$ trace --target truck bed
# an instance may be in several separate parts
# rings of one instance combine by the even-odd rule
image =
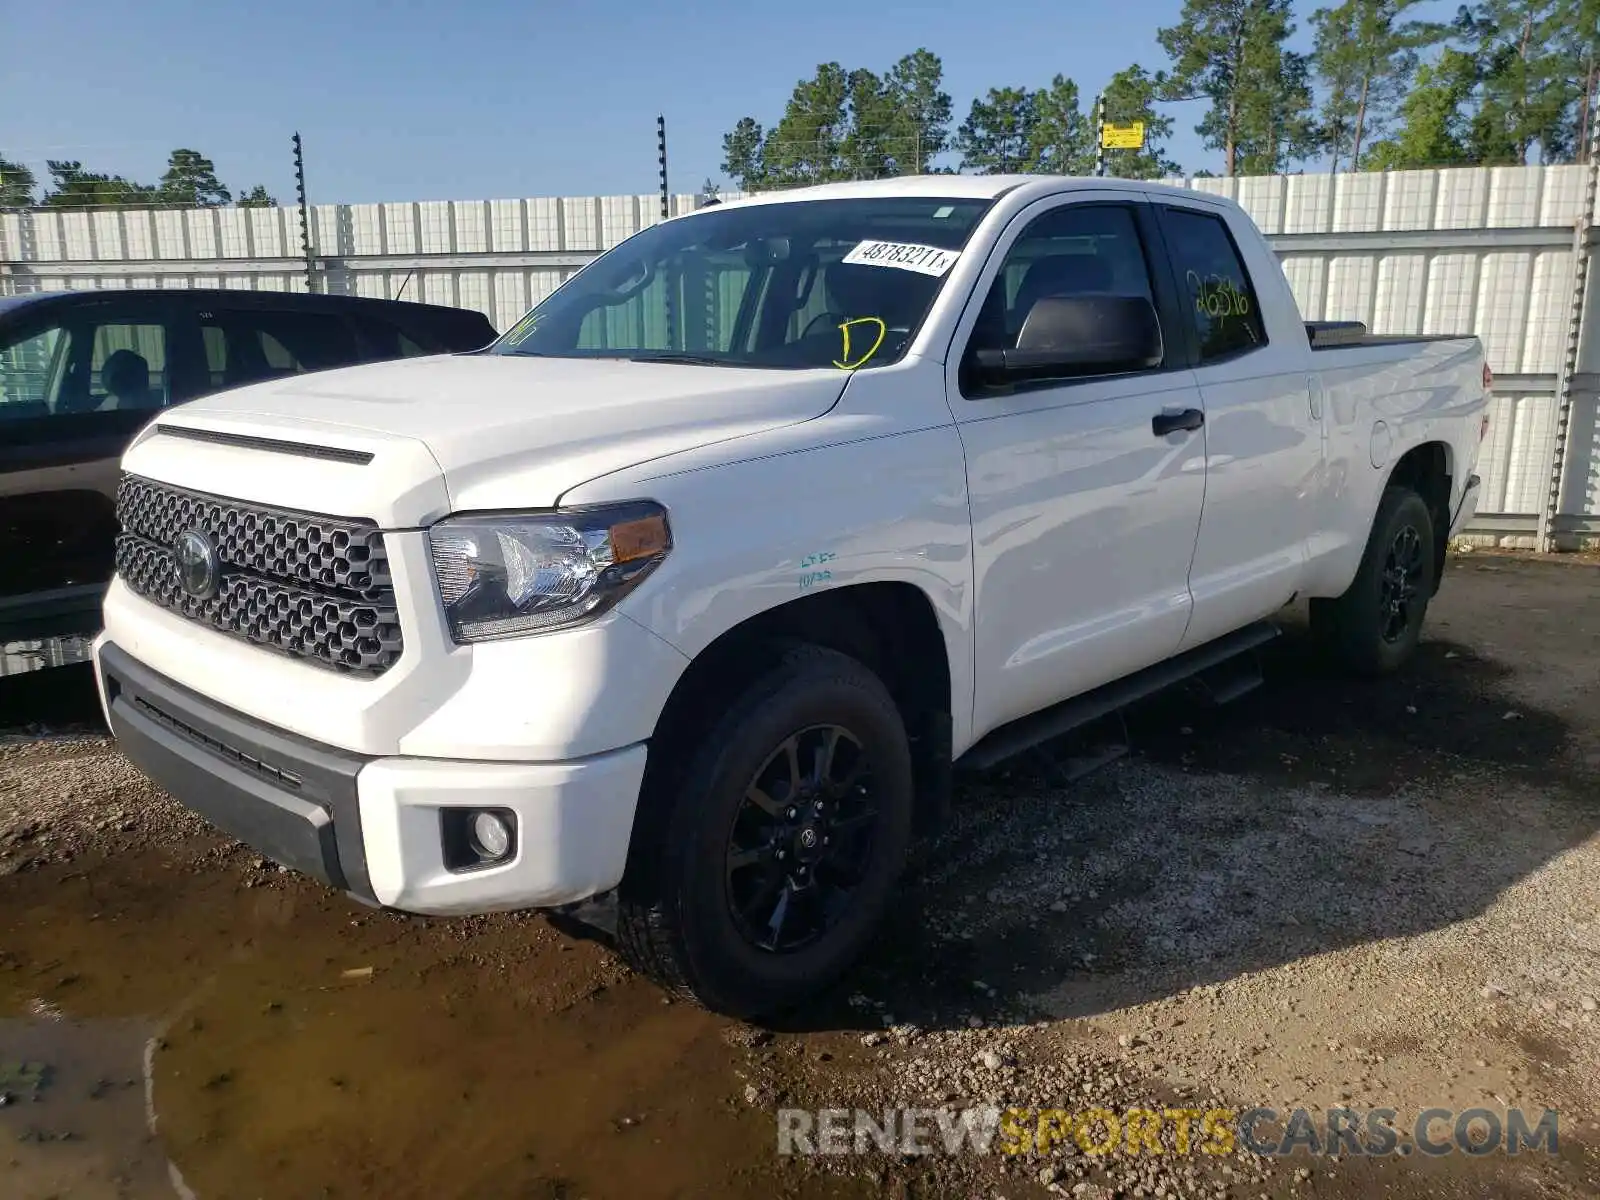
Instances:
[[[1304,322],[1311,350],[1320,351],[1365,346],[1425,343],[1456,340],[1471,336],[1467,334],[1400,335],[1373,335],[1362,321],[1332,321]]]

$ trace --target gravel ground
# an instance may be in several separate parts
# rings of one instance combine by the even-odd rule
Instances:
[[[569,941],[529,916],[428,923],[360,910],[220,839],[145,783],[96,732],[21,730],[0,736],[0,1066],[8,1028],[164,1013],[205,977],[204,1032],[164,1038],[151,1087],[163,1106],[162,1144],[200,1194],[308,1194],[312,1182],[360,1178],[332,1195],[835,1195],[1155,1197],[1600,1195],[1600,721],[1600,575],[1592,565],[1476,554],[1454,560],[1415,669],[1382,685],[1340,681],[1320,669],[1295,621],[1267,655],[1268,685],[1221,710],[1173,694],[1130,715],[1136,754],[1067,787],[1031,761],[963,782],[953,827],[917,853],[902,904],[876,950],[832,1000],[767,1029],[738,1025],[669,1005],[597,946]],[[1560,1110],[1561,1154],[1432,1158],[1088,1155],[1068,1141],[1049,1154],[779,1159],[773,1154],[773,1109],[900,1106],[1396,1109],[1404,1120],[1429,1107]],[[371,1072],[368,1091],[312,1103],[292,1063],[353,1053],[377,1039],[391,1049],[348,1067]],[[472,1131],[455,1152],[402,1156],[378,1132],[416,1122]],[[83,677],[67,674],[24,704],[39,721],[86,720]],[[487,1131],[529,1150],[517,1186],[473,1171],[500,1162]],[[23,1196],[48,1195],[43,1150],[11,1160]],[[325,981],[337,964],[379,963],[364,999]],[[259,1130],[307,1106],[293,1156]],[[419,1100],[469,1079],[472,1102],[447,1115]],[[293,1031],[263,1042],[253,1026],[277,1006],[296,1013]],[[561,1066],[526,1077],[529,1039]],[[120,920],[140,930],[137,954],[101,926]],[[232,1078],[260,1080],[248,1104],[226,1090]],[[570,1140],[555,1141],[549,1123],[573,1124]],[[92,897],[65,899],[80,880]]]

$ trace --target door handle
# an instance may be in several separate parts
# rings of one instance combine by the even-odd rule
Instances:
[[[1190,408],[1176,413],[1160,413],[1152,418],[1152,432],[1159,438],[1178,431],[1191,432],[1196,431],[1203,427],[1205,419],[1203,411],[1195,408]]]

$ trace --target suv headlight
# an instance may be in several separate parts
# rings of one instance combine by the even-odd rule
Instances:
[[[672,546],[666,510],[651,501],[634,502],[546,513],[470,516],[445,519],[429,529],[433,567],[453,639],[459,644],[522,635],[572,625],[597,616],[629,592],[661,562]]]

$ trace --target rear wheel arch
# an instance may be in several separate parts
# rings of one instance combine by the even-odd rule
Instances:
[[[1385,483],[1385,488],[1402,487],[1415,492],[1427,505],[1433,521],[1434,543],[1432,588],[1436,591],[1442,579],[1451,515],[1451,505],[1454,483],[1454,453],[1448,442],[1432,440],[1410,448],[1393,466]],[[1375,506],[1373,520],[1377,520],[1379,513]]]

